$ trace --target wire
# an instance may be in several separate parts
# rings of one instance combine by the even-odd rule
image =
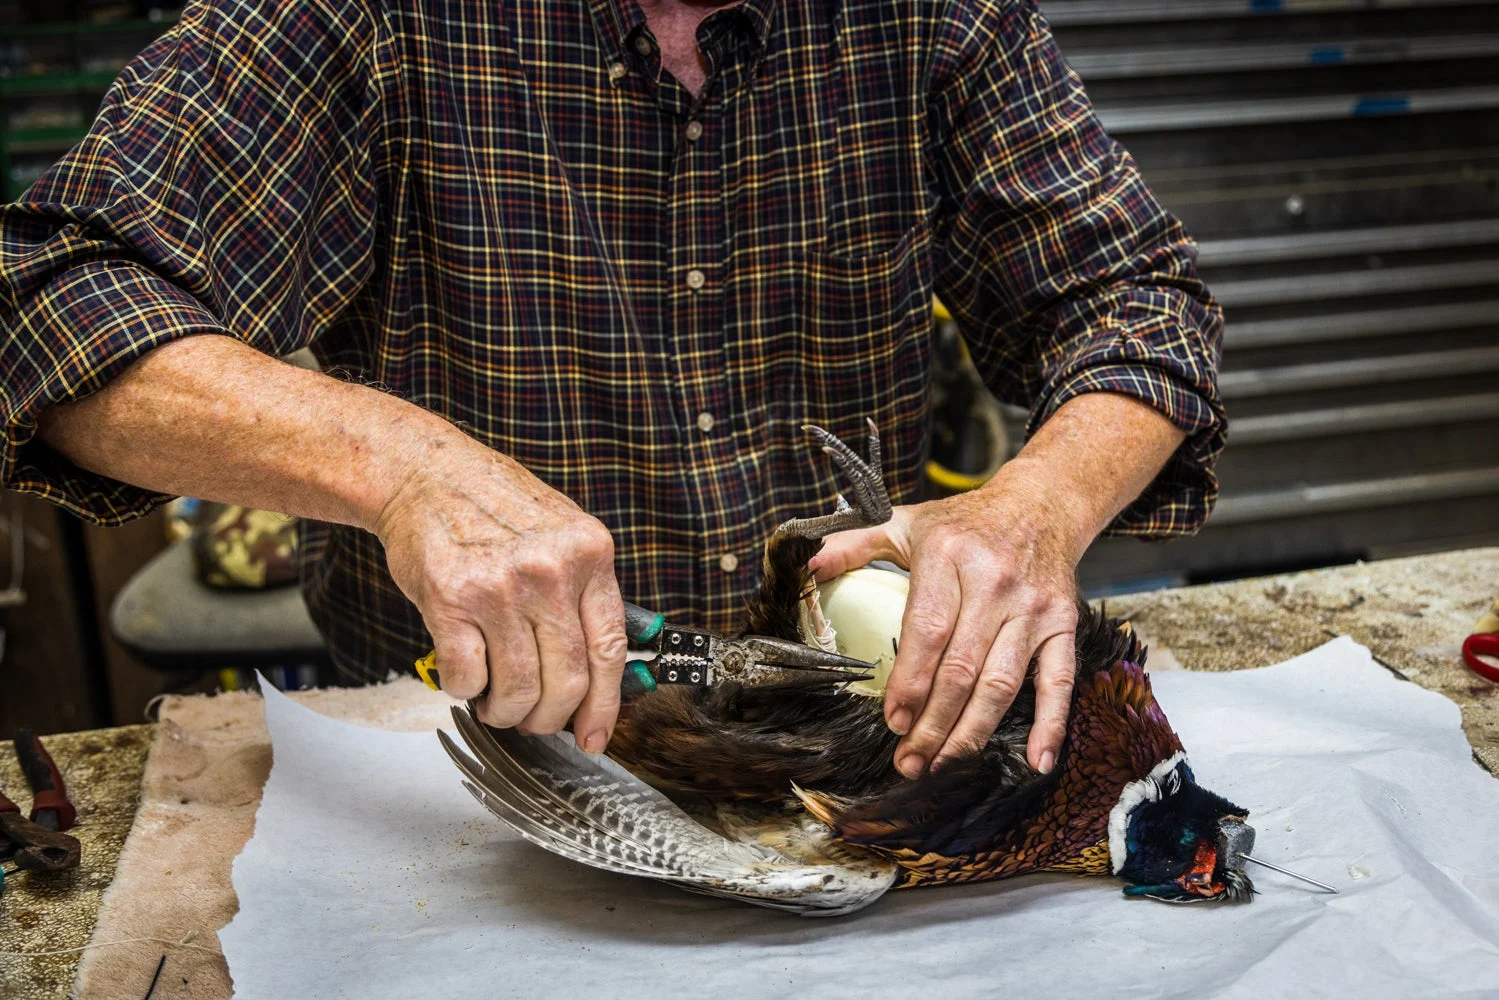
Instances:
[[[0,956],[11,957],[43,957],[77,953],[93,949],[137,943],[150,942],[202,951],[215,955],[224,955],[219,950],[190,943],[197,937],[197,931],[191,931],[181,939],[175,940],[149,936],[121,939],[104,942],[98,942],[76,947],[45,951],[28,952],[22,951],[0,951]]]
[[[157,985],[167,957],[163,952],[159,961],[147,992],[142,1000],[150,1000],[155,991]]]

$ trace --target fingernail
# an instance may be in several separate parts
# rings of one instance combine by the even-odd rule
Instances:
[[[925,760],[920,754],[908,754],[898,762],[898,768],[907,778],[914,778],[920,775],[925,767]]]
[[[1056,755],[1053,751],[1047,750],[1042,754],[1039,764],[1039,771],[1043,774],[1049,773],[1054,769]]]
[[[903,736],[907,734],[912,724],[912,714],[910,710],[905,708],[898,708],[890,717],[888,723],[889,727],[895,734]]]
[[[601,753],[608,744],[608,731],[601,729],[592,732],[586,736],[583,745],[584,751],[593,754]]]

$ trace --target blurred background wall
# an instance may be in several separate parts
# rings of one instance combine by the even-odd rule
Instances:
[[[1227,319],[1221,385],[1230,419],[1229,445],[1218,467],[1224,490],[1215,514],[1199,537],[1162,546],[1121,539],[1098,543],[1081,566],[1081,581],[1095,595],[1499,542],[1499,3],[1415,0],[1042,0],[1042,7],[1073,69],[1082,77],[1107,129],[1132,152],[1153,188],[1201,242],[1200,271],[1224,307]],[[1018,447],[1024,414],[1007,412],[1008,449]],[[954,459],[972,470],[983,463],[971,453]]]

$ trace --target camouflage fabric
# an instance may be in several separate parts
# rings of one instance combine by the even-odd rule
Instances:
[[[198,578],[209,587],[228,589],[266,589],[298,583],[299,577],[297,554],[297,520],[284,515],[240,506],[204,502],[198,509],[192,544]]]

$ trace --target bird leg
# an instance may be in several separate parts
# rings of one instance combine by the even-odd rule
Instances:
[[[759,593],[749,602],[746,632],[805,642],[828,648],[833,641],[832,632],[824,620],[816,596],[816,587],[806,563],[821,550],[823,537],[836,532],[874,526],[890,520],[892,508],[880,469],[881,455],[877,427],[871,419],[868,439],[869,461],[862,460],[852,448],[822,428],[809,424],[805,429],[814,436],[847,479],[854,502],[851,506],[841,496],[838,510],[828,515],[791,519],[778,526],[766,542]]]
[[[882,477],[880,444],[877,426],[870,419],[868,445],[870,458],[866,464],[849,446],[821,427],[809,424],[804,428],[820,442],[825,453],[831,456],[850,483],[854,497],[854,505],[843,507],[832,514],[808,518],[794,518],[779,525],[767,543],[767,553],[779,540],[789,537],[819,540],[831,533],[883,524],[892,517],[892,508]]]

